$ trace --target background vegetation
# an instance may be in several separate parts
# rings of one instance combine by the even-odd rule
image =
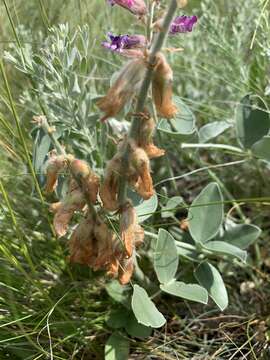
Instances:
[[[97,120],[99,115],[95,106],[95,98],[105,93],[112,75],[121,65],[122,59],[103,50],[100,45],[108,31],[137,32],[141,30],[131,16],[116,8],[112,11],[102,0],[47,0],[7,0],[0,3],[0,43],[1,59],[5,58],[2,73],[6,73],[7,81],[1,76],[0,89],[0,348],[1,358],[22,359],[103,359],[104,345],[112,331],[112,317],[119,308],[116,295],[102,274],[96,274],[85,268],[68,265],[66,240],[56,241],[51,232],[51,215],[47,212],[48,205],[40,190],[44,182],[42,168],[34,154],[34,170],[29,164],[34,146],[39,140],[38,132],[31,123],[32,116],[44,110],[59,130],[62,139],[77,155],[89,161],[98,172],[114,152],[113,133],[109,137]],[[160,203],[165,205],[165,198],[180,194],[189,204],[206,184],[213,180],[219,183],[227,200],[226,211],[236,222],[257,224],[263,231],[259,239],[250,247],[247,264],[218,262],[228,289],[230,305],[222,314],[212,303],[206,306],[163,295],[156,300],[168,321],[166,326],[152,332],[151,336],[141,340],[136,336],[130,336],[130,359],[269,359],[270,288],[269,235],[269,163],[245,157],[246,161],[238,165],[193,173],[159,188]],[[236,108],[242,98],[248,93],[259,95],[269,105],[270,84],[269,79],[270,42],[269,1],[248,0],[226,1],[201,0],[190,2],[185,12],[199,16],[199,24],[193,33],[175,38],[170,45],[185,48],[184,52],[169,55],[175,78],[174,87],[175,93],[183,98],[195,114],[198,128],[210,122],[227,121],[227,129],[212,142],[238,147],[234,124]],[[183,175],[205,166],[223,164],[243,158],[229,150],[213,148],[183,149],[164,135],[160,140],[168,155],[154,165],[155,182],[174,176]],[[179,222],[188,215],[183,208],[168,220],[157,213],[146,222],[145,230],[157,229],[160,225],[179,228]],[[232,199],[251,199],[235,205]],[[80,53],[72,56],[75,43]],[[26,67],[21,66],[22,48]]]

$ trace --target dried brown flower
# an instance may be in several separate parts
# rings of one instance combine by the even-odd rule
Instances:
[[[94,236],[94,222],[92,216],[88,214],[88,216],[81,221],[79,225],[75,228],[69,241],[70,261],[74,263],[77,263],[90,266],[91,267],[93,266],[97,255],[97,251],[96,242]]]
[[[91,203],[95,204],[97,197],[99,186],[99,177],[94,173],[86,162],[82,160],[81,160],[76,159],[71,162],[70,167],[72,175],[75,177],[76,181],[79,181],[80,184],[85,195],[86,194],[88,198],[88,199]]]
[[[150,162],[148,157],[144,149],[136,146],[134,142],[130,142],[129,147],[130,145],[129,163],[129,167],[127,170],[127,175],[129,182],[135,189],[142,198],[146,200],[150,198],[154,193],[154,191],[151,174],[150,173]]]
[[[101,111],[102,111],[106,114],[100,119],[104,122],[107,118],[116,116],[123,108],[126,103],[131,100],[138,90],[143,79],[146,66],[145,61],[142,57],[137,59],[133,59],[126,64],[122,69],[119,74],[114,84],[110,88],[106,96],[103,97],[97,104]]]
[[[58,237],[64,236],[67,233],[68,225],[75,211],[82,210],[86,204],[85,199],[83,194],[74,180],[71,180],[68,193],[67,195],[61,204],[55,205],[56,211],[53,222],[56,233]]]
[[[118,151],[113,158],[108,162],[105,173],[104,181],[100,189],[100,196],[102,200],[104,208],[110,211],[116,211],[119,207],[118,199],[118,195],[119,179],[121,175],[121,155]]]
[[[45,191],[46,193],[50,193],[54,191],[56,189],[59,173],[64,170],[67,164],[65,155],[58,155],[54,152],[51,152],[48,160],[46,166],[46,180]]]
[[[173,72],[165,57],[162,53],[158,53],[156,59],[157,62],[154,70],[154,74],[152,84],[153,96],[156,108],[158,113],[161,117],[170,118],[174,117],[177,112],[177,107],[173,104],[172,99],[172,94],[173,94],[172,90]]]
[[[130,202],[127,203],[122,210],[120,220],[120,236],[123,242],[127,256],[130,257],[132,256],[134,247],[142,242],[144,237],[144,232],[140,225],[138,225],[138,220],[135,208],[134,208]]]
[[[153,140],[153,135],[155,128],[155,122],[153,118],[149,115],[145,114],[144,118],[141,120],[138,138],[138,146],[143,148],[145,151],[149,159],[150,159],[162,156],[166,153],[163,149],[160,149],[154,145]]]

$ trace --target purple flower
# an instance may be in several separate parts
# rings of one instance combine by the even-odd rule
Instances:
[[[107,0],[108,3],[112,6],[113,6],[116,4],[128,10],[134,14],[140,16],[142,16],[146,14],[147,10],[146,4],[145,4],[144,0]]]
[[[174,19],[170,27],[169,34],[174,35],[178,33],[182,33],[191,32],[193,29],[194,24],[196,23],[198,19],[197,18],[196,16],[187,16],[181,15],[183,16],[179,16]]]
[[[120,53],[125,56],[132,57],[139,57],[143,56],[143,52],[139,49],[145,48],[147,44],[147,41],[144,35],[116,35],[116,36],[109,32],[108,35],[108,39],[111,41],[106,41],[102,43],[102,46],[112,51]]]

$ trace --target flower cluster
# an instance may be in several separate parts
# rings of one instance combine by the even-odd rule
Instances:
[[[59,155],[53,150],[49,155],[46,167],[46,179],[45,192],[50,193],[56,189],[59,175],[63,172],[69,176],[69,185],[67,193],[61,201],[51,204],[50,209],[54,214],[54,218],[53,223],[55,231],[58,237],[66,235],[71,221],[75,212],[80,212],[85,215],[73,231],[69,240],[70,262],[86,265],[96,270],[105,270],[111,276],[118,277],[120,284],[127,284],[133,273],[136,247],[143,243],[144,235],[144,231],[138,223],[137,215],[134,208],[128,200],[122,208],[114,208],[113,210],[119,209],[120,213],[120,224],[119,237],[108,225],[101,211],[97,213],[94,206],[97,202],[98,194],[100,186],[100,179],[91,169],[85,161],[76,159],[71,155]],[[152,153],[156,147],[152,144]],[[103,207],[107,209],[105,201]],[[105,187],[106,179],[102,186]]]
[[[125,176],[130,186],[145,200],[149,199],[154,193],[153,185],[150,166],[150,159],[164,155],[164,150],[157,148],[153,143],[153,135],[155,124],[154,120],[147,114],[143,114],[142,125],[140,128],[137,141],[126,138],[118,145],[118,150],[114,156],[109,162],[106,169],[105,178],[100,190],[100,195],[103,202],[103,206],[110,211],[114,211],[118,210],[120,206],[119,199],[119,187],[122,176]],[[126,152],[128,153],[128,158],[125,160]]]

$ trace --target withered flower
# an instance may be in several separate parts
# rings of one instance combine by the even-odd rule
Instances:
[[[94,222],[92,217],[89,213],[88,216],[81,221],[79,225],[75,228],[69,241],[70,261],[74,263],[77,263],[90,266],[91,267],[93,266],[97,255],[96,241],[94,237]]]
[[[127,202],[123,208],[121,213],[120,222],[120,236],[123,242],[127,256],[131,258],[133,251],[134,247],[143,241],[144,234],[143,230],[139,224],[138,226],[138,220],[135,208],[134,208],[130,202]]]
[[[59,173],[64,170],[67,164],[65,155],[58,155],[54,152],[51,152],[49,156],[50,156],[46,164],[46,180],[45,191],[46,193],[50,193],[54,191],[56,189]]]
[[[121,156],[118,151],[113,158],[108,162],[105,172],[104,182],[101,186],[100,191],[100,196],[103,203],[103,207],[109,211],[116,211],[119,207],[118,199],[118,195],[119,179],[121,175]]]
[[[88,199],[91,203],[95,204],[99,187],[99,177],[94,173],[86,162],[82,160],[81,160],[76,159],[71,162],[70,166],[71,172],[77,181],[79,181],[81,186],[84,193],[85,194],[87,194]]]
[[[173,104],[172,99],[173,92],[172,91],[173,72],[165,57],[162,53],[158,53],[156,57],[156,61],[157,61],[156,65],[154,69],[154,74],[152,84],[153,97],[158,114],[162,117],[169,118],[167,119],[174,117],[177,112],[177,107]]]
[[[105,113],[101,120],[104,121],[110,117],[115,117],[123,108],[127,102],[131,100],[138,90],[143,79],[146,67],[145,60],[141,58],[137,59],[134,59],[130,61],[123,67],[118,76],[115,82],[108,91],[107,95],[102,98],[97,104],[101,111]]]
[[[80,189],[74,180],[72,179],[70,183],[69,190],[67,195],[61,203],[56,206],[56,211],[53,222],[56,233],[58,237],[64,236],[67,231],[69,223],[75,211],[82,210],[86,203],[84,196]]]
[[[145,151],[149,159],[150,159],[162,156],[166,153],[163,149],[160,149],[154,145],[153,140],[153,135],[155,127],[155,122],[153,118],[148,114],[144,114],[147,115],[141,120],[141,124],[139,129],[138,142],[139,147],[142,147]]]
[[[152,178],[150,172],[150,162],[147,154],[143,148],[138,147],[135,143],[130,141],[129,144],[130,148],[129,159],[129,167],[127,170],[127,175],[130,185],[132,185],[141,197],[146,200],[150,198],[154,193]]]
[[[96,259],[94,263],[94,270],[101,269],[105,269],[108,267],[112,260],[113,254],[113,244],[115,240],[115,236],[114,234],[109,228],[105,222],[100,219],[97,219],[96,224],[95,222],[94,235],[96,240],[97,248],[97,254]]]

